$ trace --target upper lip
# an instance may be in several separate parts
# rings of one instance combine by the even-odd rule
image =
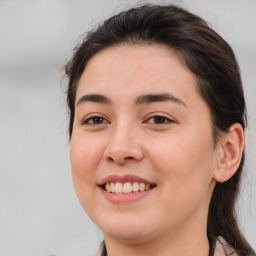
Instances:
[[[101,186],[107,183],[112,182],[119,182],[123,183],[128,182],[138,182],[152,185],[156,185],[155,183],[147,180],[141,177],[134,175],[122,175],[124,176],[116,175],[111,175],[104,177],[99,183],[98,185]]]

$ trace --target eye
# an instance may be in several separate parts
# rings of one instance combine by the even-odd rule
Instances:
[[[174,121],[166,117],[162,116],[158,115],[160,116],[154,116],[148,119],[147,120],[148,123],[153,124],[164,124],[173,123]]]
[[[85,124],[92,125],[97,125],[105,123],[110,123],[104,118],[100,116],[96,115],[95,116],[91,116],[82,121],[82,124],[87,125]]]

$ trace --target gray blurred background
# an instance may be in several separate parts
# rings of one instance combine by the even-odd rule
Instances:
[[[71,55],[72,50],[83,34],[100,21],[119,11],[133,6],[138,1],[118,0],[71,0],[0,0],[0,256],[42,256],[50,254],[65,256],[85,256],[94,255],[102,238],[101,232],[89,219],[80,206],[73,190],[69,159],[69,145],[67,133],[68,117],[64,93],[66,82],[64,78],[64,65]],[[240,64],[248,108],[249,128],[246,135],[247,143],[246,151],[247,153],[246,170],[240,197],[237,208],[242,229],[252,246],[256,249],[256,119],[256,85],[256,0],[204,0],[192,1],[183,1],[147,1],[153,3],[176,3],[205,18],[232,46]]]

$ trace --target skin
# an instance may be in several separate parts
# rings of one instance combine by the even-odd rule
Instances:
[[[162,45],[146,45],[134,46],[122,45],[108,48],[94,55],[89,61],[78,84],[73,132],[70,147],[72,173],[75,190],[83,208],[95,224],[103,230],[107,247],[108,255],[186,255],[205,256],[209,254],[209,245],[206,230],[208,207],[216,181],[224,182],[233,175],[239,162],[243,148],[243,133],[239,125],[235,124],[229,133],[223,135],[216,147],[213,141],[209,106],[198,93],[196,77],[180,61],[174,51]],[[113,174],[123,175],[133,174],[153,182],[157,185],[146,197],[131,203],[114,203],[107,200],[98,185],[103,178]],[[133,103],[140,95],[170,93],[183,103],[172,100],[139,104]],[[83,95],[100,94],[109,98],[111,104],[99,102],[79,101]],[[101,117],[92,119],[92,114]],[[159,116],[163,118],[152,118]]]

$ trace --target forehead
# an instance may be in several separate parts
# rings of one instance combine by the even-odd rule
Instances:
[[[87,93],[104,93],[111,97],[135,96],[139,94],[152,93],[158,93],[169,92],[183,98],[196,96],[199,97],[196,89],[197,85],[197,80],[195,76],[185,65],[181,63],[180,59],[175,51],[163,45],[155,44],[151,45],[125,45],[109,47],[95,54],[88,62],[79,82],[77,92],[77,97]]]

